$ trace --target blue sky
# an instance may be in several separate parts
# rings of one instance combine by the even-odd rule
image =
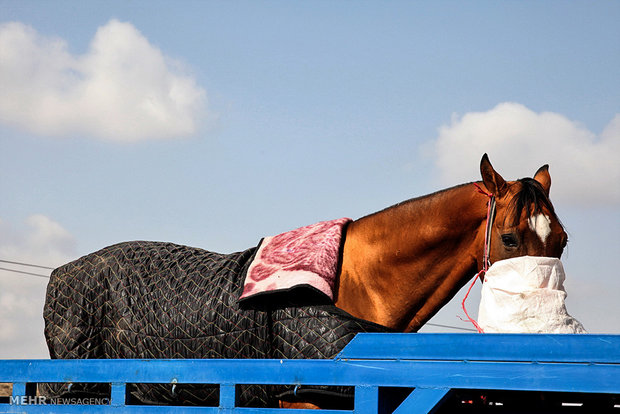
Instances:
[[[478,163],[486,151],[497,170],[510,179],[532,175],[541,164],[549,163],[553,181],[551,196],[572,240],[563,261],[567,272],[568,310],[592,332],[620,333],[620,283],[613,265],[619,252],[620,158],[620,2],[360,2],[338,1],[296,2],[42,2],[0,1],[0,193],[0,259],[54,266],[118,241],[141,239],[164,240],[228,253],[255,245],[261,238],[318,221],[345,216],[357,218],[409,198],[478,178]],[[0,358],[45,357],[40,316],[46,280],[0,270]],[[432,322],[467,327],[457,316],[462,292]],[[469,308],[476,310],[478,298],[473,294]]]

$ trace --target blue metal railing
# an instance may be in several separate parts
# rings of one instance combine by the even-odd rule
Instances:
[[[272,414],[286,412],[280,409],[246,408],[236,407],[236,384],[247,384],[355,386],[354,410],[332,410],[331,414],[358,413],[377,413],[383,395],[380,390],[395,387],[413,390],[393,413],[427,413],[440,404],[452,389],[531,391],[604,394],[620,394],[620,335],[444,334],[382,334],[359,334],[334,360],[0,360],[0,382],[13,383],[13,395],[0,404],[0,413],[87,412],[159,413],[163,412],[252,413]],[[219,407],[126,406],[126,383],[183,384],[219,384]],[[26,384],[52,382],[74,383],[83,382],[110,383],[111,389],[110,398],[102,405],[49,405],[50,401],[37,400]],[[315,413],[309,410],[294,410],[294,414]]]

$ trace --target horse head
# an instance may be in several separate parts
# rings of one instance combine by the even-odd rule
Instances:
[[[522,256],[540,256],[560,258],[568,240],[567,235],[559,219],[549,198],[551,179],[547,164],[537,170],[533,178],[526,178],[507,182],[496,172],[485,154],[482,158],[480,166],[483,183],[489,193],[495,195],[496,205],[496,214],[492,224],[490,242],[490,254],[489,258],[491,263],[505,259]]]

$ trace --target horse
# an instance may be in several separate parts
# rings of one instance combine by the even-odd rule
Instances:
[[[480,162],[481,182],[463,184],[421,197],[408,200],[351,222],[344,228],[332,304],[287,303],[280,309],[242,309],[234,302],[242,281],[236,276],[231,277],[226,289],[190,291],[184,284],[190,275],[198,274],[209,286],[218,281],[221,269],[236,269],[237,273],[247,270],[247,263],[254,250],[226,256],[184,246],[158,243],[123,243],[94,253],[52,272],[44,309],[45,333],[51,358],[185,358],[234,357],[308,358],[307,354],[289,352],[278,348],[256,354],[256,347],[279,336],[298,328],[295,317],[323,318],[313,335],[332,335],[329,321],[336,320],[337,329],[347,328],[337,346],[327,349],[313,349],[312,357],[332,358],[359,331],[416,332],[476,274],[483,280],[483,271],[490,263],[509,258],[528,255],[560,258],[568,238],[549,198],[551,180],[547,164],[539,169],[533,177],[506,182],[495,170],[485,153]],[[170,335],[178,330],[168,306],[182,306],[183,318],[196,318],[196,312],[208,311],[209,315],[227,313],[227,326],[217,328],[216,336],[238,344],[249,353],[241,354],[241,348],[215,357],[206,351],[213,344],[203,343],[188,354],[162,347],[153,337]],[[159,301],[179,290],[182,294],[171,302],[159,303],[144,292],[167,271],[180,273],[180,284],[168,285]],[[298,397],[296,389],[294,394],[285,392],[277,396],[278,406],[285,408],[334,408],[330,403],[308,397]],[[131,334],[131,323],[149,312],[149,307],[158,307],[153,333],[144,338]],[[258,318],[259,322],[251,322],[252,329],[269,323],[267,339],[237,333],[250,316]],[[120,280],[109,278],[112,272],[126,272],[131,268],[131,277]],[[174,268],[161,269],[169,256],[175,258]],[[199,302],[216,299],[216,305]],[[181,256],[187,265],[179,266],[178,261]],[[224,260],[224,264],[214,265],[216,260]],[[222,297],[204,298],[205,294]]]

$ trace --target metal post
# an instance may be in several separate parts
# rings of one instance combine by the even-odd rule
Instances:
[[[378,409],[378,387],[376,386],[359,385],[355,387],[354,408],[354,414],[376,414]]]
[[[220,403],[219,408],[234,408],[236,403],[236,395],[235,384],[220,384]]]
[[[126,383],[111,383],[111,398],[110,405],[115,406],[124,406],[126,403]]]

